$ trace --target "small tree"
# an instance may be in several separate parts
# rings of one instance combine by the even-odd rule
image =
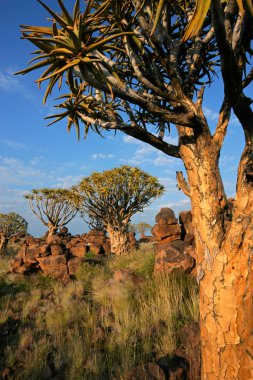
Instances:
[[[151,230],[152,226],[151,226],[148,224],[144,222],[140,222],[140,223],[134,225],[135,231],[139,233],[140,233],[141,237],[146,237],[145,232]]]
[[[77,202],[81,212],[85,213],[92,220],[101,220],[110,238],[111,244],[111,253],[118,255],[127,253],[128,247],[128,229],[131,217],[138,211],[142,211],[145,206],[149,205],[152,201],[163,193],[164,187],[159,183],[157,179],[135,167],[123,166],[122,167],[102,172],[94,172],[88,177],[83,178],[79,185],[75,187],[78,201]]]
[[[8,214],[0,214],[0,252],[2,252],[10,239],[11,238],[16,235],[20,233],[26,233],[28,224],[24,218],[18,214],[14,213],[10,213]]]
[[[75,216],[78,210],[74,205],[72,201],[72,191],[65,189],[50,189],[45,188],[41,189],[34,189],[29,193],[24,196],[28,201],[30,207],[32,211],[47,228],[48,226],[48,236],[52,236],[58,229],[64,226],[72,220]]]

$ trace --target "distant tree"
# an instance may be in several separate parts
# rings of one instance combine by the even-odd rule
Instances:
[[[152,228],[153,227],[148,224],[144,222],[140,222],[140,223],[134,225],[135,231],[141,234],[142,237],[145,237],[145,232],[151,230]]]
[[[83,178],[79,185],[74,188],[77,194],[76,203],[81,212],[85,213],[91,220],[101,220],[109,236],[111,244],[111,252],[117,256],[128,252],[128,229],[131,217],[138,211],[142,211],[145,206],[149,205],[152,201],[163,193],[164,189],[157,179],[135,167],[125,166],[102,172],[94,172],[88,177]]]
[[[44,188],[40,189],[34,189],[29,193],[24,196],[28,201],[30,207],[32,211],[36,216],[48,229],[48,236],[52,236],[60,228],[64,226],[68,223],[74,218],[77,213],[77,209],[74,205],[72,201],[72,197],[73,195],[71,191],[66,189],[53,189]]]
[[[18,214],[16,213],[11,213],[7,214],[0,214],[0,252],[2,252],[10,239],[16,235],[20,233],[26,233],[28,224],[24,218]]]

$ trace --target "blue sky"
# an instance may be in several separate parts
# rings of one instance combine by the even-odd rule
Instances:
[[[18,212],[28,221],[30,233],[36,236],[42,235],[45,231],[44,226],[33,215],[23,197],[24,192],[29,191],[34,188],[49,187],[68,187],[78,182],[80,178],[88,175],[93,171],[101,171],[125,164],[136,166],[159,178],[166,188],[166,194],[134,217],[132,223],[144,221],[152,225],[155,223],[155,216],[161,207],[172,207],[176,213],[190,208],[189,199],[176,189],[175,171],[183,169],[181,161],[177,159],[169,157],[146,144],[140,142],[121,133],[106,133],[104,139],[92,133],[84,140],[77,140],[74,130],[68,135],[65,121],[61,122],[50,127],[46,127],[47,122],[44,118],[52,113],[53,102],[49,100],[46,106],[42,106],[43,88],[39,91],[34,81],[38,78],[38,73],[31,73],[24,76],[12,76],[14,72],[26,67],[30,54],[34,50],[31,44],[20,39],[19,24],[44,25],[47,15],[44,10],[36,0],[1,0],[1,24],[2,32],[0,36],[2,49],[0,64],[0,105],[1,109],[0,158],[0,213]],[[240,126],[236,118],[232,116],[228,133],[221,156],[220,164],[225,186],[228,196],[234,196],[237,165],[243,146],[243,137]],[[221,84],[217,80],[211,88],[206,89],[204,101],[205,113],[211,126],[215,127],[223,91]],[[68,225],[69,229],[73,234],[86,232],[88,228],[85,223],[77,218]],[[171,135],[166,137],[172,142],[177,142],[176,134],[172,131]],[[56,0],[46,0],[52,8],[56,9]],[[64,4],[71,4],[75,1],[69,0]]]

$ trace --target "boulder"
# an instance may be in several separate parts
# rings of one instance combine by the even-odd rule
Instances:
[[[78,243],[77,245],[71,246],[70,251],[73,256],[84,257],[87,251],[87,245],[83,243]]]
[[[57,235],[53,235],[47,238],[47,242],[50,246],[53,245],[60,245],[62,242],[62,238]]]
[[[102,246],[102,245],[92,243],[90,244],[89,245],[89,251],[87,252],[90,252],[94,254],[94,255],[103,254],[104,254],[104,250]]]
[[[55,256],[64,254],[64,250],[62,246],[58,244],[59,245],[54,244],[56,245],[52,245],[50,246],[51,254],[52,255],[54,255]]]
[[[126,269],[119,269],[114,271],[112,280],[115,282],[125,283],[126,282],[131,283],[134,285],[138,285],[146,281],[146,280],[143,276],[137,275],[134,273]]]
[[[132,369],[126,377],[123,377],[124,380],[166,380],[165,374],[164,373],[161,367],[157,364],[153,362],[142,365],[141,365]]]
[[[177,222],[177,218],[176,218],[173,210],[169,208],[162,208],[158,214],[156,215],[156,219],[155,219],[157,224],[176,224]]]
[[[188,254],[185,254],[185,243],[179,240],[171,243],[162,244],[158,245],[158,252],[155,259],[154,273],[156,274],[161,272],[165,272],[170,273],[176,269],[182,270],[186,273],[190,273],[195,265],[195,259]]]
[[[179,347],[176,349],[175,354],[181,357],[185,358],[188,363],[187,379],[192,380],[200,380],[201,364],[200,340],[200,336],[199,325],[195,322],[190,322],[190,323],[182,327],[179,333]]]
[[[42,270],[46,275],[50,275],[57,278],[64,278],[69,275],[68,274],[67,259],[66,255],[53,255],[46,257],[42,258],[38,258],[39,263]]]
[[[151,231],[153,235],[161,240],[162,239],[168,238],[167,241],[179,240],[181,237],[181,228],[179,224],[155,224]]]
[[[70,276],[74,276],[76,273],[79,267],[80,263],[84,262],[84,259],[80,257],[72,257],[74,258],[70,258],[68,262],[67,261],[68,271]]]
[[[179,213],[179,223],[182,224],[191,223],[192,221],[192,215],[191,210],[186,210],[188,211],[183,211]]]

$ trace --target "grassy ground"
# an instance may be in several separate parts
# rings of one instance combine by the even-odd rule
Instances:
[[[154,253],[151,245],[146,244],[138,251],[129,255],[105,261],[102,266],[85,264],[78,271],[77,280],[65,285],[40,273],[29,277],[8,274],[8,259],[0,258],[0,329],[1,369],[8,368],[10,372],[8,379],[19,380],[31,380],[46,379],[56,375],[58,379],[74,380],[89,379],[123,379],[125,374],[135,366],[171,354],[176,347],[177,333],[182,325],[192,320],[198,320],[197,288],[194,280],[179,273],[173,275],[153,276]],[[141,285],[135,286],[131,283],[115,283],[110,280],[115,269],[128,269],[146,279]]]

